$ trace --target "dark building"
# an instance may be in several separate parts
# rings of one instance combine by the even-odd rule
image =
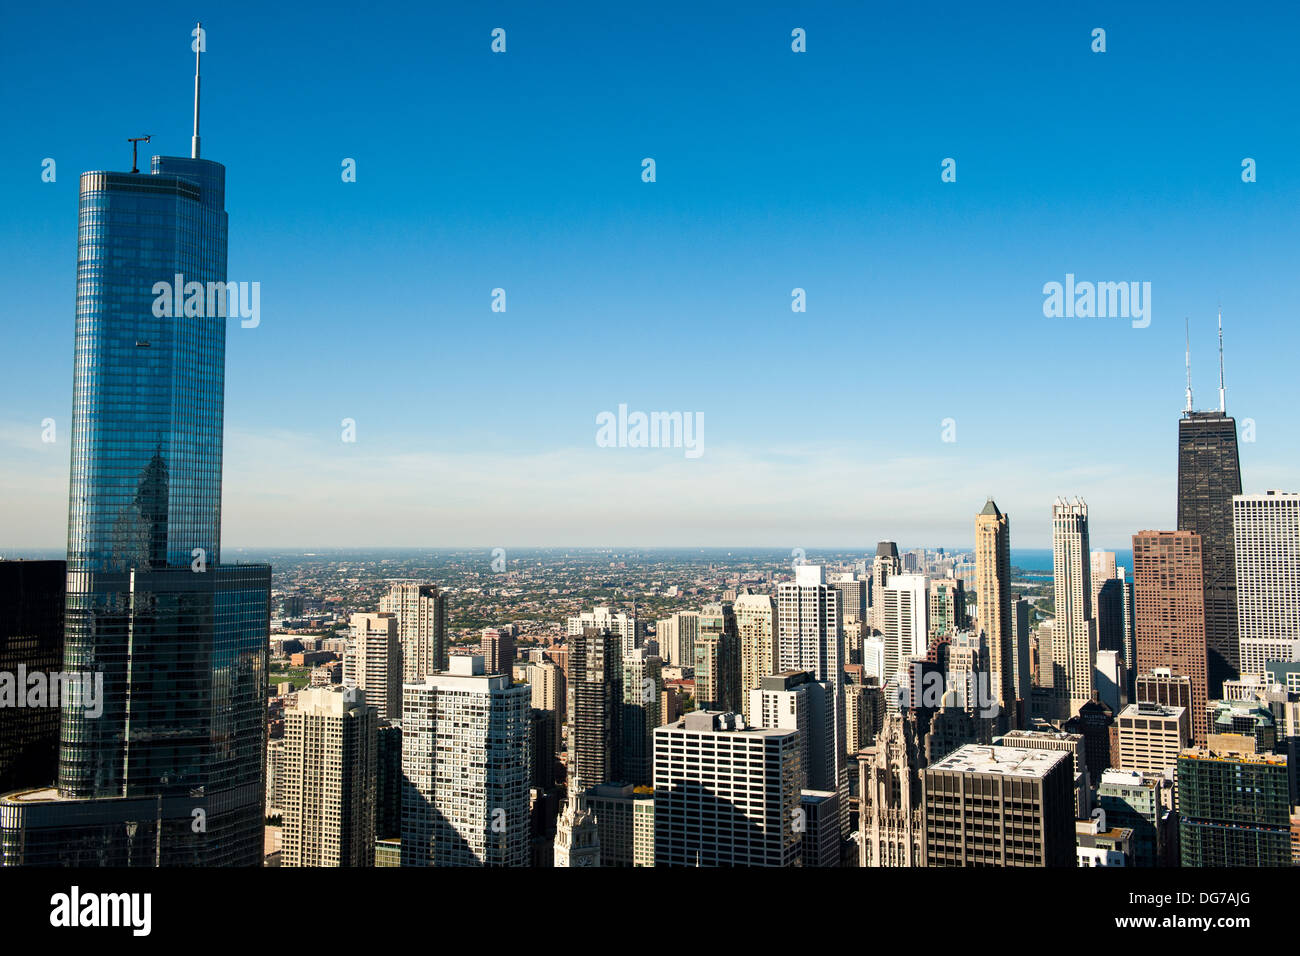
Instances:
[[[154,156],[150,173],[91,171],[81,175],[80,193],[64,670],[103,679],[102,713],[75,700],[62,702],[58,789],[0,797],[0,848],[6,862],[34,865],[262,866],[270,566],[221,564],[220,535],[225,354],[229,303],[242,297],[227,282],[227,214],[224,207],[225,167],[199,157],[196,96],[192,157]]]
[[[926,865],[934,867],[975,866],[1022,867],[1075,867],[1075,798],[1071,756],[1064,750],[1028,749],[1006,746],[965,746],[923,771],[925,795]]]
[[[621,755],[623,688],[621,636],[605,628],[586,627],[582,634],[570,637],[568,660],[568,770],[570,787],[577,781],[582,789],[606,783],[621,782],[622,766]]]
[[[401,833],[402,773],[402,734],[400,722],[382,720],[378,722],[377,739],[375,817],[376,839],[382,840],[399,837]]]
[[[1178,423],[1178,453],[1177,530],[1199,534],[1202,544],[1204,606],[1209,698],[1220,696],[1223,681],[1238,676],[1238,648],[1234,538],[1232,520],[1232,496],[1242,492],[1235,420],[1222,411],[1198,412],[1188,409]]]
[[[1094,691],[1094,697],[1080,707],[1078,714],[1063,723],[1062,728],[1066,733],[1082,735],[1084,741],[1085,759],[1090,785],[1096,786],[1102,773],[1111,766],[1111,729],[1115,722],[1115,715],[1109,706],[1098,698]]]
[[[27,674],[61,672],[63,663],[66,563],[62,561],[0,561],[0,681],[9,680],[14,695],[24,695]],[[19,789],[51,786],[56,778],[59,731],[59,708],[50,700],[43,706],[18,706],[18,700],[4,700],[0,690],[0,794]]]
[[[1289,786],[1286,757],[1269,754],[1217,753],[1204,749],[1184,751],[1177,763],[1177,786],[1182,867],[1267,867],[1291,865]]]

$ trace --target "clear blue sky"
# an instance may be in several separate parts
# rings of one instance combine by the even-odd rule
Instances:
[[[1191,317],[1197,405],[1216,403],[1215,306],[1224,305],[1229,412],[1255,420],[1257,441],[1241,446],[1246,491],[1298,487],[1296,274],[1300,157],[1294,7],[1175,4],[950,4],[903,11],[862,4],[607,4],[321,5],[313,12],[225,0],[217,5],[6,7],[0,18],[0,82],[9,137],[0,157],[0,272],[7,302],[0,321],[0,550],[64,543],[73,346],[78,173],[129,167],[128,136],[153,134],[149,153],[188,154],[194,19],[205,21],[203,155],[227,164],[231,279],[261,282],[261,327],[229,329],[224,534],[226,546],[565,544],[848,546],[890,537],[911,545],[967,542],[986,493],[1011,514],[1016,547],[1046,545],[1053,497],[1080,494],[1091,504],[1094,545],[1124,548],[1134,530],[1174,524],[1176,418],[1183,402],[1183,318]],[[1044,318],[1042,286],[1070,272],[1082,280],[1151,282],[1153,321]],[[618,407],[703,413],[705,452],[595,447],[595,415]],[[790,312],[792,288],[807,289],[807,313]],[[957,183],[939,181],[944,157],[957,159]],[[340,442],[341,419],[357,420],[357,442]],[[1258,182],[1241,182],[1242,158],[1257,160]],[[357,159],[357,183],[340,181],[343,158]],[[657,183],[641,182],[642,158],[657,160]],[[807,30],[807,53],[790,51],[793,28]],[[489,310],[494,287],[506,289],[508,312]],[[506,29],[507,53],[490,52],[494,27]],[[57,160],[57,182],[41,182],[42,158]],[[1106,29],[1106,53],[1090,52],[1094,27]],[[40,442],[45,417],[57,420],[57,442]],[[955,418],[957,442],[941,442],[942,419]]]

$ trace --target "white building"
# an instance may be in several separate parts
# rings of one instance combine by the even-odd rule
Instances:
[[[621,637],[623,657],[627,657],[631,651],[641,646],[641,642],[635,612],[631,615],[621,612],[613,612],[609,606],[599,606],[588,612],[582,612],[577,616],[567,618],[567,636],[581,636],[585,628],[592,627],[600,629],[607,629]]]
[[[530,858],[530,688],[512,685],[509,675],[486,675],[483,658],[477,654],[452,656],[449,671],[404,687],[402,769],[409,788],[402,809],[401,866],[528,866]]]
[[[1261,495],[1237,495],[1233,497],[1233,524],[1236,570],[1240,673],[1264,677],[1268,661],[1300,662],[1300,495],[1270,491]]]

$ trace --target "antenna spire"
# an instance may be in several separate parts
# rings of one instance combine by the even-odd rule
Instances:
[[[1189,321],[1185,316],[1185,337],[1186,359],[1186,378],[1187,382],[1186,393],[1186,412],[1193,412],[1193,396],[1191,383],[1190,360],[1190,346]]]
[[[195,63],[194,96],[194,111],[192,145],[192,159],[200,159],[200,137],[199,133],[200,113],[200,58],[204,45],[204,36],[200,21],[196,24],[194,48],[196,56]]]
[[[1219,364],[1219,369],[1220,373],[1219,384],[1220,412],[1226,413],[1224,377],[1223,353],[1222,315],[1221,304],[1218,311]]]

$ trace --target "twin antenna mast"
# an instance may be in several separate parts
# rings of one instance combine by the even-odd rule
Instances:
[[[1223,338],[1222,323],[1222,310],[1220,305],[1218,312],[1218,339],[1219,361],[1219,406],[1218,411],[1222,414],[1226,414],[1226,396],[1224,376]],[[1186,397],[1186,412],[1191,413],[1193,409],[1193,396],[1191,382],[1190,359],[1190,344],[1189,323],[1185,318],[1186,374],[1187,378]]]

